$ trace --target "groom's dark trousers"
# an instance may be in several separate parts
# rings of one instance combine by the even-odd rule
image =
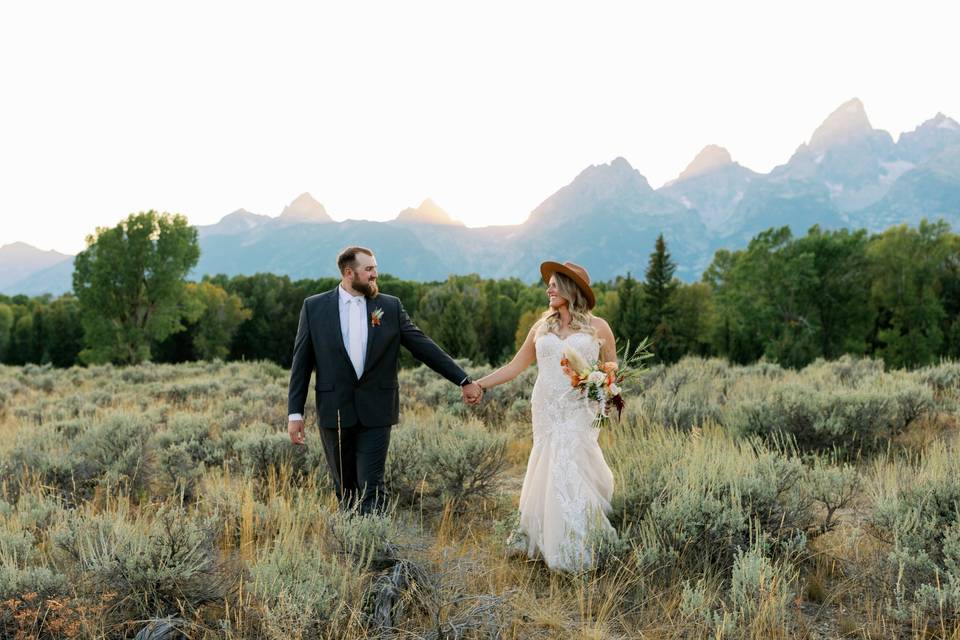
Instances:
[[[411,321],[398,298],[384,294],[366,300],[367,339],[363,370],[359,378],[348,355],[341,330],[338,287],[330,291],[309,297],[302,304],[292,360],[288,399],[288,413],[303,413],[311,376],[314,371],[318,422],[328,465],[342,507],[347,508],[358,500],[360,512],[367,513],[386,504],[386,494],[383,480],[391,427],[399,421],[398,355],[402,344],[414,357],[453,383],[461,386],[468,375]]]
[[[385,465],[391,430],[391,426],[369,427],[357,424],[348,429],[320,429],[326,458],[341,509],[346,510],[357,508],[362,513],[382,511],[387,501],[384,479]]]

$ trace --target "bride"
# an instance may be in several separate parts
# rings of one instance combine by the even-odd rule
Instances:
[[[584,571],[594,565],[593,545],[603,537],[616,534],[607,519],[613,488],[613,476],[603,457],[598,441],[599,430],[592,425],[597,411],[596,403],[586,400],[570,383],[561,366],[564,348],[574,349],[588,362],[595,362],[600,356],[604,362],[616,362],[615,339],[607,322],[590,314],[596,302],[588,274],[584,267],[571,263],[543,262],[540,271],[547,286],[549,308],[531,329],[519,351],[509,363],[477,381],[485,390],[513,379],[536,360],[538,373],[532,393],[533,444],[520,497],[520,531],[526,538],[526,554],[533,559],[538,551],[550,569],[572,572]]]

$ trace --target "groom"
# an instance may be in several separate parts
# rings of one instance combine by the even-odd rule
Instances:
[[[288,432],[294,444],[305,444],[303,412],[312,370],[316,370],[316,403],[322,443],[341,508],[351,508],[358,503],[361,514],[383,509],[386,503],[383,479],[391,426],[399,421],[398,360],[399,347],[403,345],[419,360],[461,388],[464,400],[477,405],[483,392],[457,364],[411,321],[398,298],[379,293],[377,285],[377,261],[372,251],[363,247],[348,247],[336,258],[342,281],[335,289],[306,298],[302,306],[294,346],[288,397]]]

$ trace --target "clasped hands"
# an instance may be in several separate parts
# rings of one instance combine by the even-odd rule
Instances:
[[[467,405],[476,406],[481,402],[484,391],[482,387],[474,381],[461,386],[461,392],[463,398]]]

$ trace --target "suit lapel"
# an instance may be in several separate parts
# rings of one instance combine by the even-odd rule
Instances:
[[[367,341],[364,362],[364,374],[368,370],[371,362],[371,357],[375,340],[380,332],[379,327],[373,325],[372,318],[372,314],[379,307],[375,299],[366,298],[366,316],[365,321],[368,322]]]
[[[334,326],[339,348],[344,357],[351,372],[356,376],[356,373],[344,343],[344,338],[340,318],[340,296],[339,287],[333,290],[332,294],[329,298],[327,316]]]

